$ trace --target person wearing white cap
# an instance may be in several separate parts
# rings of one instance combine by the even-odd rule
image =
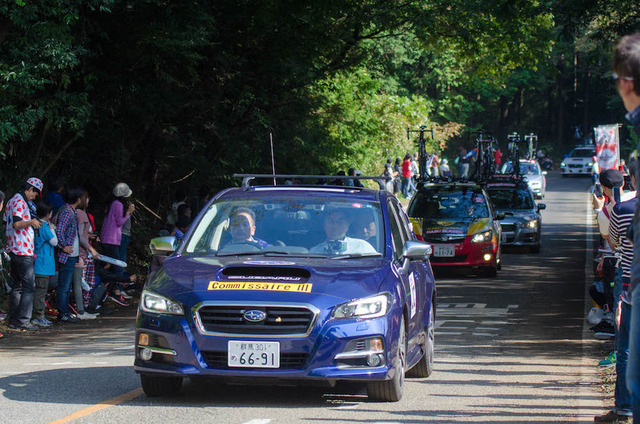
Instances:
[[[23,191],[15,194],[9,201],[3,218],[6,223],[7,251],[11,258],[11,270],[12,280],[10,284],[11,288],[9,295],[9,328],[25,331],[34,331],[39,328],[30,322],[32,314],[35,283],[34,260],[35,230],[39,229],[42,224],[32,213],[29,205],[37,196],[42,195],[43,184],[40,179],[33,177],[26,181]]]
[[[135,209],[134,204],[125,200],[131,196],[132,191],[127,184],[123,182],[116,184],[112,192],[112,196],[107,207],[106,214],[101,230],[100,237],[105,255],[113,258],[123,260],[120,256],[120,247],[122,236],[122,227],[129,218]],[[114,265],[113,271],[121,274],[123,269]]]

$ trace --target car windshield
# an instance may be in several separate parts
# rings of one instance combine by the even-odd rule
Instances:
[[[534,208],[534,202],[529,190],[523,189],[489,189],[488,192],[491,202],[496,209],[527,209],[529,210]]]
[[[540,173],[538,165],[536,163],[526,162],[520,162],[520,175],[539,175]],[[503,173],[507,174],[511,173],[513,169],[513,165],[511,160],[504,165]]]
[[[569,157],[587,158],[591,158],[596,155],[596,153],[595,149],[575,149],[570,153]]]
[[[475,188],[465,187],[434,187],[423,191],[419,191],[416,195],[416,199],[412,202],[408,212],[411,217],[439,220],[444,219],[448,219],[460,221],[470,221],[482,218],[489,218],[489,213],[485,197],[480,189]]]
[[[357,202],[320,195],[307,196],[299,192],[289,196],[275,195],[230,200],[221,199],[211,204],[198,221],[181,251],[182,255],[252,255],[342,257],[380,256],[384,246],[384,230],[380,206],[375,202]]]

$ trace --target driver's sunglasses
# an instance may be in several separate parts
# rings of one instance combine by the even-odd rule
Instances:
[[[612,79],[614,82],[620,79],[628,81],[634,81],[634,79],[633,77],[621,76],[616,73],[617,72],[612,72]]]

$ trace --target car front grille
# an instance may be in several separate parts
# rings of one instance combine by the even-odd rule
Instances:
[[[503,224],[501,225],[503,233],[504,232],[516,232],[517,227],[516,226],[515,224]]]
[[[235,367],[229,367],[227,360],[228,351],[202,351],[202,354],[206,363],[209,368],[218,369],[238,369]],[[308,353],[288,353],[280,352],[280,364],[279,369],[302,369],[308,357]]]
[[[426,242],[439,243],[445,242],[453,244],[460,243],[464,242],[466,236],[439,234],[425,234],[423,237]]]
[[[248,306],[226,305],[205,305],[198,309],[197,314],[203,330],[209,333],[260,335],[281,335],[304,334],[308,332],[314,321],[315,313],[306,307],[298,306]],[[248,310],[259,310],[266,313],[266,318],[259,322],[249,322],[243,316]]]

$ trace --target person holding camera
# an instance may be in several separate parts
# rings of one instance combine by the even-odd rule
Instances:
[[[12,279],[9,297],[9,328],[24,331],[35,331],[39,328],[30,322],[32,315],[35,284],[34,264],[35,232],[43,225],[32,213],[30,205],[36,197],[42,195],[43,184],[40,179],[33,177],[27,180],[23,187],[23,191],[16,194],[9,200],[4,216],[6,227],[7,251],[11,259],[11,273]]]

